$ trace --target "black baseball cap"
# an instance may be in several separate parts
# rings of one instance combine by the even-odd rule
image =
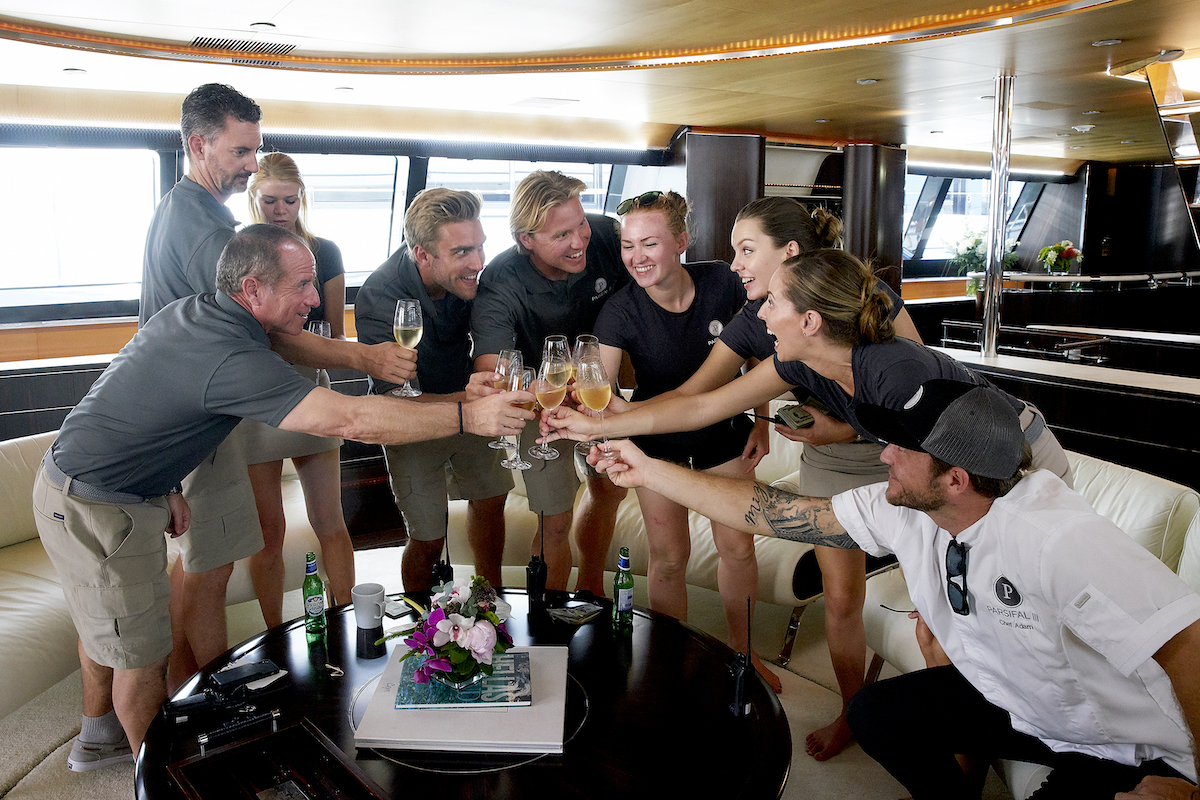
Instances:
[[[994,387],[944,379],[935,379],[924,383],[899,411],[865,403],[856,409],[857,420],[877,439],[910,450],[928,453],[953,466],[961,467],[971,474],[1001,480],[1013,477],[1021,464],[1026,440],[1016,412],[1006,396]]]

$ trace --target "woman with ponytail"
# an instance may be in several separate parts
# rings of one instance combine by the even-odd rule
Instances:
[[[984,385],[988,381],[951,357],[896,334],[892,301],[867,266],[841,250],[821,249],[789,257],[769,278],[767,296],[757,313],[775,339],[775,355],[736,380],[706,393],[646,404],[642,409],[610,417],[605,423],[609,436],[653,434],[709,424],[737,411],[753,408],[797,387],[796,396],[812,395],[831,410],[830,416],[814,412],[815,425],[802,430],[806,445],[800,477],[802,493],[828,497],[858,485],[886,480],[888,468],[877,460],[883,446],[859,424],[854,410],[861,402],[901,409],[925,382],[937,377]],[[805,749],[820,761],[843,749],[850,736],[844,717],[844,705],[862,683],[865,670],[865,640],[860,613],[865,592],[865,566],[840,562],[841,551],[817,547],[828,607],[833,606],[834,625],[825,632],[835,661],[844,654],[838,677],[843,696],[843,714],[830,725],[809,735]],[[1031,444],[1035,468],[1048,469],[1071,483],[1065,453],[1035,407],[1009,395]],[[561,409],[544,420],[551,436],[586,440],[599,434],[595,419]]]

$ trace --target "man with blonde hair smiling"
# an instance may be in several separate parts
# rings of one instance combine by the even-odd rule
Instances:
[[[494,370],[500,349],[520,349],[526,368],[538,369],[545,336],[560,334],[572,340],[580,333],[590,333],[603,303],[630,279],[621,259],[617,221],[606,216],[585,214],[579,195],[587,188],[582,180],[554,171],[535,171],[520,182],[514,194],[509,223],[516,245],[494,258],[485,270],[472,313],[472,334],[475,344],[475,370],[482,372]],[[574,502],[579,481],[569,444],[559,443],[561,457],[550,461],[535,460],[523,476],[532,512],[544,514],[543,540],[547,565],[547,591],[565,592],[573,562],[569,538]],[[602,596],[604,563],[615,526],[616,507],[626,493],[592,471],[580,458],[580,468],[587,477],[587,487],[576,522],[580,561],[576,587],[580,593]],[[522,434],[520,445],[524,450],[536,443],[536,425]]]

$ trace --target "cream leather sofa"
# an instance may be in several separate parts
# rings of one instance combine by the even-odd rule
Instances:
[[[0,442],[0,677],[0,718],[4,717],[79,668],[77,638],[56,573],[40,541],[34,520],[31,499],[33,483],[43,455],[57,435],[52,432]],[[317,540],[308,522],[300,485],[288,462],[283,489],[288,525],[285,553],[287,589],[299,588],[303,579],[305,552],[317,549]],[[227,603],[231,605],[256,598],[244,561],[238,563],[228,586]],[[168,549],[172,562],[177,553],[177,545]]]
[[[1200,498],[1196,491],[1164,479],[1085,455],[1068,452],[1076,489],[1098,512],[1118,525],[1123,531],[1170,567],[1196,591],[1200,592]],[[869,579],[864,610],[867,644],[876,653],[871,673],[876,675],[884,660],[903,673],[925,668],[925,663],[915,639],[915,622],[905,615],[884,610],[881,604],[897,609],[913,609],[901,569]],[[1002,760],[996,767],[1017,800],[1023,800],[1039,787],[1049,771],[1045,766]]]

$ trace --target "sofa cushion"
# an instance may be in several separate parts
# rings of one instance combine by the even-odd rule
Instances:
[[[1200,495],[1186,486],[1136,470],[1077,453],[1068,452],[1076,491],[1084,497],[1098,513],[1115,523],[1122,530],[1173,570],[1177,569],[1187,529],[1200,508]]]
[[[77,634],[68,612],[65,598],[56,573],[38,538],[4,547],[0,561],[0,619],[4,620],[3,645],[0,652],[0,719],[79,668],[77,653]]]
[[[38,538],[31,502],[32,490],[38,467],[46,451],[57,436],[56,431],[6,441],[0,449],[0,548],[17,543]]]

